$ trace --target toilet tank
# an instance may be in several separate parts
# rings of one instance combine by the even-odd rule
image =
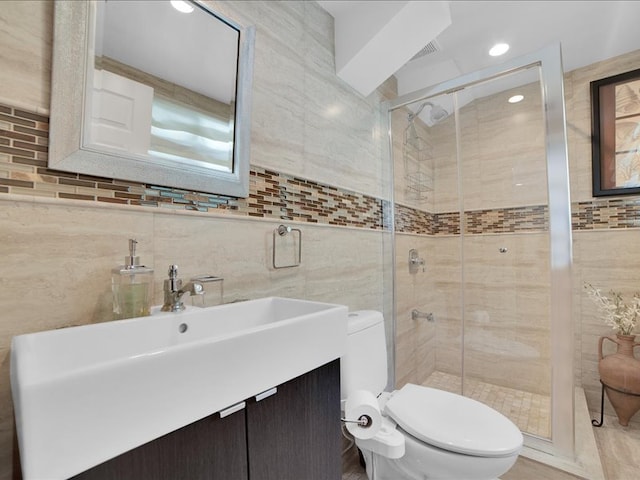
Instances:
[[[384,320],[381,312],[369,310],[352,312],[348,314],[348,334],[346,354],[341,358],[341,397],[344,402],[352,391],[363,389],[367,390],[377,395],[384,391],[387,383],[387,356]]]

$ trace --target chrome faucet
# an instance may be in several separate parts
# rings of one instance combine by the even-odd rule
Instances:
[[[409,273],[413,274],[418,272],[418,268],[422,267],[422,271],[424,272],[426,263],[424,259],[420,257],[418,251],[415,249],[411,249],[409,252]]]
[[[178,312],[184,310],[185,306],[181,300],[182,296],[187,292],[191,295],[202,295],[204,292],[204,287],[200,282],[194,281],[190,281],[184,286],[182,286],[182,280],[177,278],[178,274],[178,265],[171,265],[168,272],[169,278],[164,280],[164,303],[160,311],[165,311]]]

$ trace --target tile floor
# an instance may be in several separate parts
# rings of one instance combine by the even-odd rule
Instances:
[[[544,438],[550,438],[550,397],[499,386],[479,381],[468,377],[465,381],[465,396],[475,399],[491,407],[500,412],[516,424],[521,431]],[[456,393],[460,393],[460,376],[434,371],[423,385]]]
[[[620,426],[615,416],[605,415],[603,427],[594,428],[595,437],[603,467],[606,480],[635,480],[640,479],[640,414],[637,414],[632,423],[627,427]]]
[[[343,449],[342,461],[343,469],[342,480],[368,480],[365,472],[359,462],[359,457],[355,446],[348,448],[350,446],[350,442],[343,438],[343,443],[342,441]]]

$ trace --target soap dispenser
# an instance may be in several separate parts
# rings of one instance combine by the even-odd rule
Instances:
[[[140,260],[135,251],[138,242],[134,239],[129,239],[129,255],[125,257],[124,265],[112,269],[113,315],[115,319],[120,319],[131,318],[150,315],[150,310],[153,293],[153,269],[140,264]]]

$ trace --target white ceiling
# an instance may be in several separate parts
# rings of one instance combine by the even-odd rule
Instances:
[[[556,42],[561,44],[565,72],[635,50],[640,48],[640,1],[456,1],[449,2],[452,22],[435,40],[441,50],[409,62],[396,73],[400,95],[472,72],[539,49]],[[329,0],[317,2],[326,10],[335,17],[345,14],[354,3],[370,3],[373,9],[378,0],[339,1]],[[507,42],[512,48],[502,57],[490,57],[487,52],[491,46],[498,42]],[[420,84],[415,84],[417,71]]]

